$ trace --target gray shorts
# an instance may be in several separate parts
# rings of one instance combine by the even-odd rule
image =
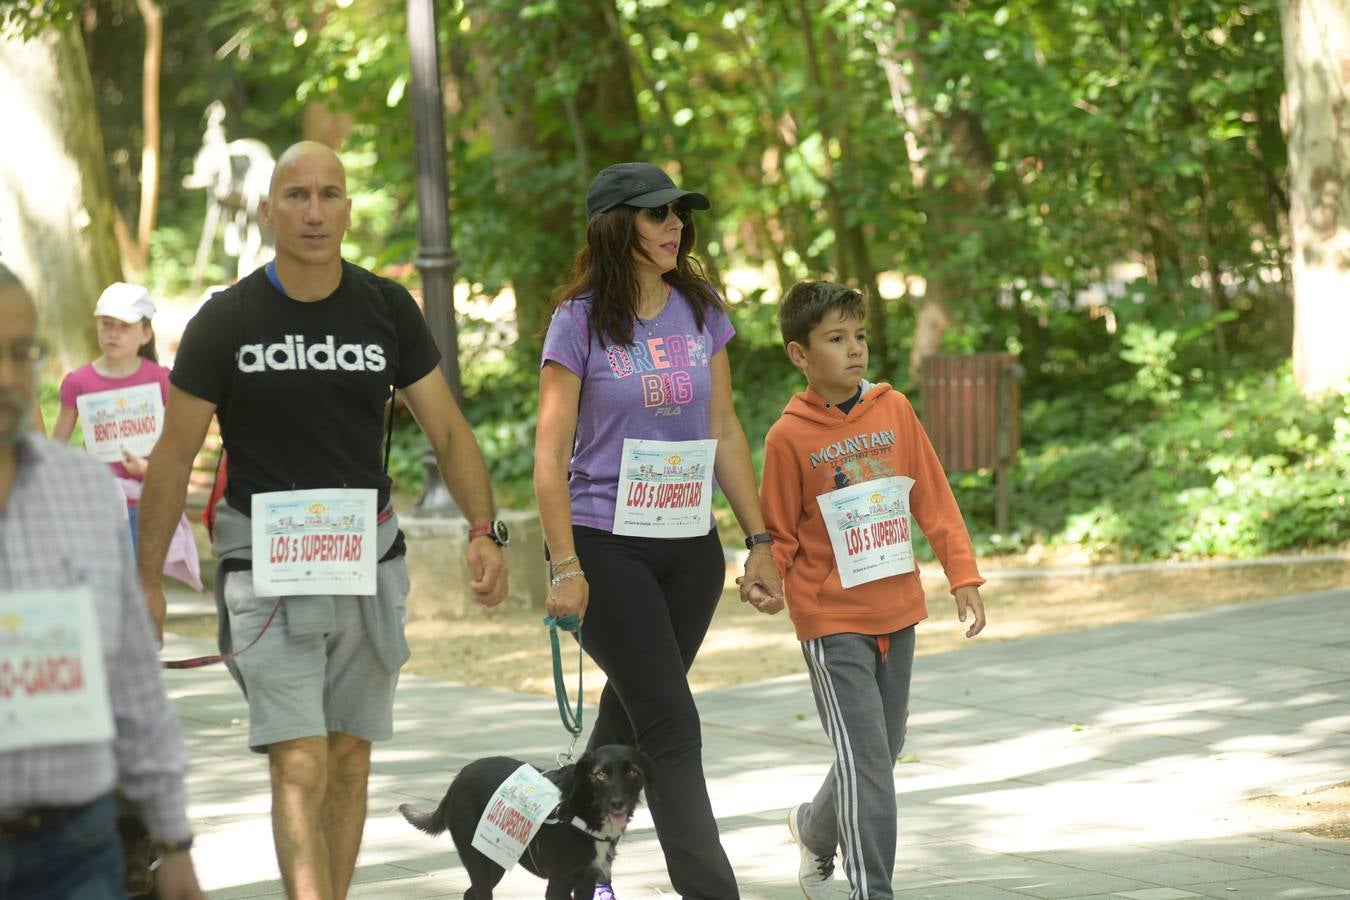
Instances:
[[[377,659],[355,596],[334,598],[335,626],[330,633],[295,636],[288,633],[285,602],[257,643],[233,659],[249,705],[250,722],[249,745],[255,752],[264,752],[271,743],[338,732],[369,741],[389,740],[392,736],[393,704],[399,671],[391,672]],[[250,571],[234,571],[227,574],[222,596],[228,609],[231,639],[236,650],[247,647],[263,628],[276,602],[276,597],[255,597]],[[379,589],[382,596],[395,603],[400,624],[406,623],[406,598],[409,585],[405,561],[402,557],[379,565]]]

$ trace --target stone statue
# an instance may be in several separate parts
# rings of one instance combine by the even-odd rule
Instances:
[[[206,216],[193,267],[193,284],[199,284],[205,267],[211,258],[218,234],[222,232],[223,248],[226,255],[236,260],[236,277],[241,278],[257,268],[271,252],[270,240],[260,220],[260,205],[267,196],[274,163],[273,155],[263,142],[251,139],[226,140],[224,126],[225,106],[214,100],[206,109],[207,122],[202,145],[194,160],[193,171],[183,182],[184,187],[206,189],[208,196]]]

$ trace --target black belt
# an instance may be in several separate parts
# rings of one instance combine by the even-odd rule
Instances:
[[[55,827],[71,819],[90,808],[92,803],[78,806],[38,807],[23,811],[16,815],[0,818],[0,838],[9,839],[23,837]]]

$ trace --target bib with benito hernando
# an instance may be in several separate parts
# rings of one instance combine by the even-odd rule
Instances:
[[[119,463],[124,460],[123,449],[141,458],[149,456],[159,437],[163,426],[164,406],[161,385],[157,382],[82,394],[75,399],[78,414],[83,426],[84,443],[88,454],[103,462]]]

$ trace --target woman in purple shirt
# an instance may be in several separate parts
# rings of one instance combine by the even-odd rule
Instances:
[[[752,584],[763,584],[772,596],[758,607],[768,614],[782,609],[781,583],[768,546],[749,447],[732,402],[730,367],[724,347],[735,333],[720,299],[689,252],[695,240],[691,210],[711,207],[705,195],[679,189],[661,169],[648,163],[621,163],[598,173],[587,192],[588,238],[560,295],[543,347],[534,482],[553,573],[548,612],[583,616],[582,646],[608,677],[588,744],[634,744],[654,762],[653,789],[647,797],[673,887],[681,897],[725,900],[739,896],[711,808],[702,766],[700,722],[686,676],[721,598],[725,575],[724,554],[707,508],[712,491],[720,485],[750,545],[741,598]],[[596,897],[614,896],[602,885]]]

